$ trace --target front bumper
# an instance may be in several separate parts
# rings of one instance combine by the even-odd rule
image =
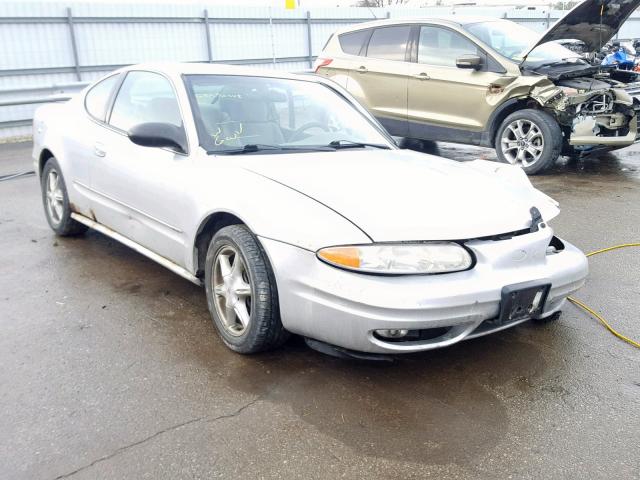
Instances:
[[[352,350],[376,353],[404,353],[421,351],[447,346],[462,340],[483,335],[507,328],[527,320],[498,325],[493,321],[499,314],[502,287],[529,281],[552,284],[540,319],[553,314],[561,308],[567,296],[583,285],[588,272],[587,260],[583,253],[569,243],[558,253],[547,255],[547,247],[553,235],[551,228],[547,227],[536,232],[513,237],[507,240],[473,240],[465,243],[476,255],[477,262],[474,268],[468,271],[437,275],[399,276],[366,275],[337,269],[318,260],[314,253],[281,242],[260,238],[273,266],[278,287],[281,317],[284,327],[291,332]],[[385,340],[373,334],[378,329],[400,329],[417,330],[440,329],[438,336],[424,340],[399,342]]]
[[[629,130],[626,135],[616,136],[586,135],[581,135],[574,133],[569,137],[569,144],[573,146],[588,146],[603,147],[618,148],[632,145],[637,139],[639,135],[638,128],[638,121],[636,116],[634,116],[629,123]]]

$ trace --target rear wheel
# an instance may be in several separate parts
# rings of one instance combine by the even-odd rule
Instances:
[[[56,158],[52,157],[46,162],[41,175],[41,187],[43,204],[47,221],[56,234],[60,236],[71,236],[86,233],[87,227],[71,218],[71,210],[65,182],[59,165]]]
[[[274,276],[266,254],[257,239],[245,225],[232,225],[223,228],[214,235],[208,249],[205,268],[205,283],[208,306],[215,326],[225,344],[234,351],[245,354],[255,353],[275,348],[285,342],[289,335],[282,325],[280,318],[277,289]]]
[[[528,174],[535,174],[540,173],[550,168],[560,156],[563,138],[561,130],[555,119],[548,113],[532,109],[523,109],[515,112],[506,117],[496,133],[495,144],[496,153],[500,161],[521,167]]]

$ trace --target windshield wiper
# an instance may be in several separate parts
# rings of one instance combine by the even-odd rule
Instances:
[[[206,152],[209,154],[221,154],[230,155],[252,153],[263,151],[331,151],[330,149],[325,147],[305,146],[283,146],[263,144],[248,144],[243,147],[237,149],[217,150],[213,150]]]
[[[390,149],[389,145],[371,143],[357,142],[352,141],[348,140],[334,140],[329,143],[328,146],[336,149],[351,148],[360,148],[371,147],[381,149]]]

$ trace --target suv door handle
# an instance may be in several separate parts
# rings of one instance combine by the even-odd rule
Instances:
[[[431,78],[424,72],[420,72],[422,73],[412,75],[413,77],[419,80],[428,80]]]
[[[102,143],[98,142],[94,144],[94,155],[98,157],[104,157],[106,156],[106,152]]]
[[[357,71],[360,73],[367,73],[368,71],[368,70],[365,66],[362,66],[358,67]]]

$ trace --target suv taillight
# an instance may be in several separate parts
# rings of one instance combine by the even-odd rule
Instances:
[[[321,57],[317,58],[314,67],[314,72],[317,73],[320,68],[327,66],[332,63],[333,59],[329,58],[319,58]]]

